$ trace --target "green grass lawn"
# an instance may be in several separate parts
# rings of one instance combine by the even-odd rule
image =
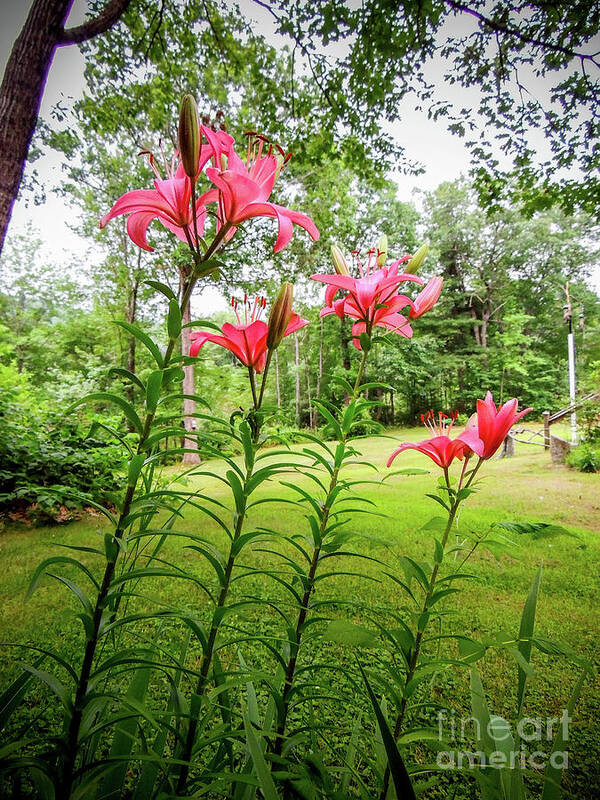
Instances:
[[[581,538],[561,536],[543,540],[521,535],[512,551],[498,560],[486,553],[476,553],[469,569],[477,578],[467,582],[458,602],[449,599],[446,606],[454,612],[447,623],[450,629],[479,639],[502,629],[516,634],[524,601],[539,564],[544,564],[537,618],[537,634],[564,642],[579,655],[597,664],[600,533],[600,476],[577,473],[550,463],[549,455],[540,447],[518,445],[515,457],[486,463],[479,491],[465,503],[458,523],[462,530],[484,531],[494,521],[545,521],[565,526]],[[41,559],[57,552],[56,544],[97,545],[104,520],[100,516],[58,527],[7,530],[0,535],[2,574],[0,581],[0,636],[2,643],[28,643],[42,646],[58,641],[62,651],[70,658],[81,640],[79,624],[68,611],[70,600],[65,591],[47,577],[29,602],[23,599],[30,576]],[[393,466],[431,468],[429,475],[397,476],[364,490],[385,517],[358,515],[353,524],[364,549],[393,565],[400,554],[419,559],[431,559],[432,538],[421,526],[442,510],[423,493],[434,490],[439,475],[430,461],[411,450],[398,458]],[[588,680],[569,737],[570,762],[565,785],[575,798],[597,799],[600,785],[600,692],[595,676]],[[532,717],[556,716],[566,704],[578,671],[567,659],[534,652],[535,676],[529,684],[525,713]],[[391,580],[374,581],[344,576],[324,582],[318,589],[324,595],[358,603],[350,613],[354,621],[368,624],[368,614],[360,611],[358,606],[402,606],[403,600]],[[512,716],[516,691],[516,665],[508,656],[492,650],[480,664],[491,707],[496,714]],[[249,524],[291,532],[305,529],[302,509],[286,504],[269,503],[258,506]],[[468,674],[459,670],[436,676],[433,692],[460,713],[468,707]],[[396,444],[391,439],[369,438],[356,443],[363,455],[381,470],[377,474],[363,467],[353,467],[356,477],[379,481],[386,473],[385,460]],[[146,593],[157,599],[195,608],[207,606],[202,594],[183,582],[157,582]],[[177,528],[202,533],[223,544],[217,525],[191,507]],[[181,540],[169,540],[163,557],[188,564],[201,576],[208,571],[197,553],[182,549]],[[213,478],[190,478],[186,484],[229,503],[227,488]],[[3,645],[1,682],[4,686],[17,669],[15,661],[24,653]],[[271,482],[259,491],[259,496],[293,498],[291,490]],[[253,592],[277,596],[272,581],[258,577],[252,579]],[[348,696],[347,718],[339,718],[340,730],[352,725],[357,704]],[[401,440],[423,438],[422,428],[392,432]],[[381,579],[380,567],[370,561],[360,569],[372,578]],[[257,552],[243,560],[261,565],[269,557]],[[339,559],[339,569],[356,570],[356,563]],[[457,792],[456,798],[478,796],[468,787]],[[331,644],[313,645],[321,655],[331,653]],[[34,691],[27,702],[31,713],[40,697]],[[438,789],[424,795],[433,798],[451,796]],[[244,654],[256,666],[260,665],[259,653]],[[352,664],[353,654],[345,651],[338,656]],[[271,621],[251,620],[251,610],[245,620],[269,626]],[[310,487],[307,479],[294,476],[294,481]],[[222,465],[215,461],[209,468],[221,471]],[[172,478],[177,471],[172,467],[165,472]],[[341,603],[337,614],[348,613]]]

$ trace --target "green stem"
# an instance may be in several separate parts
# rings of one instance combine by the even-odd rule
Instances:
[[[287,664],[284,687],[282,696],[283,706],[278,725],[273,751],[276,755],[280,755],[282,750],[290,703],[290,695],[293,685],[304,625],[308,614],[308,607],[314,587],[318,565],[320,558],[322,541],[325,534],[331,510],[330,498],[338,483],[340,467],[336,467],[332,473],[319,528],[319,537],[315,545],[306,581],[305,590],[299,611],[294,639],[290,644],[290,656]],[[350,402],[356,400],[359,392],[368,357],[368,350],[363,350],[362,357]],[[342,435],[340,442],[346,444],[348,433]]]
[[[352,400],[356,399],[364,374],[368,357],[368,351],[363,351],[363,353],[359,367],[354,387],[353,395]]]
[[[236,544],[242,532],[244,522],[246,515],[246,488],[252,476],[252,467],[248,467],[244,482],[244,508],[238,514],[225,569],[221,591],[219,595],[207,641],[195,694],[200,697],[204,694],[215,649],[215,645],[220,624],[221,616],[218,612],[225,606],[231,583],[231,579],[236,557]],[[177,793],[182,794],[185,790],[189,774],[191,757],[196,737],[199,721],[198,715],[191,715],[185,745],[181,756],[182,764],[177,784]]]
[[[267,352],[267,357],[264,370],[263,372],[261,386],[257,404],[255,404],[257,410],[261,407],[264,394],[266,386],[266,380],[272,356],[273,350],[269,349]]]
[[[227,600],[231,581],[231,577],[235,562],[235,545],[242,531],[245,517],[245,506],[244,511],[238,515],[224,575],[224,580],[217,604],[216,609],[223,608]],[[183,763],[178,780],[177,787],[178,794],[185,790],[189,774],[190,762],[198,728],[198,716],[191,716],[182,758]],[[200,696],[204,693],[213,658],[215,645],[219,627],[219,623],[213,615],[213,622],[210,629],[199,678],[196,690],[196,695]],[[266,377],[272,354],[269,350],[262,379],[260,394],[257,395],[254,368],[248,367],[249,378],[255,412],[259,411],[263,398],[266,382]],[[260,433],[260,424],[256,417],[253,421],[253,442],[256,446]],[[252,468],[248,468],[244,484],[244,495],[249,481],[252,475]]]
[[[406,689],[414,677],[418,666],[424,636],[427,626],[427,622],[417,632],[414,645],[405,680],[403,695],[394,728],[394,740],[397,740],[401,732],[406,714],[408,699],[406,695]],[[441,540],[442,558],[446,547],[449,535],[457,515],[462,499],[455,499],[450,506],[447,523]],[[442,561],[435,561],[421,611],[420,618],[427,613],[430,602],[434,592],[439,571]],[[466,470],[466,461],[463,467],[457,489],[468,488],[475,476],[482,462],[481,458],[463,488],[462,484]],[[389,764],[385,769],[383,787],[380,796],[380,800],[386,800],[389,787],[390,775]],[[450,483],[448,468],[444,468],[447,489],[451,488]]]
[[[259,406],[257,395],[256,387],[254,370],[252,366],[248,366],[249,380],[251,388],[253,401],[254,409],[257,410]]]
[[[94,660],[99,640],[100,628],[116,567],[119,552],[118,547],[115,557],[107,560],[102,581],[96,597],[96,601],[92,619],[92,629],[87,641],[77,684],[73,707],[67,731],[64,754],[60,770],[60,788],[58,796],[67,800],[70,796],[73,784],[80,728]],[[132,483],[128,484],[114,534],[115,541],[121,540],[126,530],[126,520],[130,512],[137,485],[138,478]],[[150,434],[156,413],[155,409],[147,412],[137,448],[136,456],[144,452],[145,444]],[[182,313],[189,301],[197,281],[197,276],[191,276],[183,293],[180,305]],[[163,370],[169,365],[179,336],[169,338],[162,365]],[[209,257],[208,253],[201,257],[192,247],[195,264],[198,266]],[[211,245],[219,246],[225,234],[222,229]]]
[[[199,255],[199,242],[197,225],[196,204],[196,183],[195,179],[191,179],[191,203],[192,209],[193,225],[195,244],[195,250]]]

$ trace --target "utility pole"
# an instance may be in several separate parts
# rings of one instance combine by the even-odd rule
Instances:
[[[571,443],[576,445],[578,440],[577,425],[577,414],[574,407],[576,402],[576,386],[575,363],[575,347],[572,318],[573,315],[569,284],[568,280],[565,285],[566,304],[563,308],[565,321],[568,325],[568,356],[569,378],[569,387],[570,405],[574,408],[570,414],[571,432]]]

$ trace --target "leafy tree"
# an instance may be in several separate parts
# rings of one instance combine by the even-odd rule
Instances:
[[[423,320],[423,328],[429,328],[442,345],[445,366],[452,374],[449,399],[451,405],[470,405],[477,394],[489,388],[506,396],[516,395],[539,410],[555,406],[564,381],[566,357],[566,336],[556,336],[561,327],[565,280],[575,280],[591,325],[597,317],[597,297],[585,288],[583,281],[598,260],[598,228],[592,219],[583,214],[569,216],[557,209],[541,212],[529,220],[508,206],[487,214],[477,205],[477,197],[465,181],[443,184],[426,198],[425,217],[428,235],[433,244],[432,258],[437,258],[446,282],[442,297],[435,310]]]
[[[18,193],[32,137],[35,129],[47,76],[57,47],[81,43],[103,33],[116,23],[128,5],[130,0],[111,0],[94,16],[83,24],[72,28],[66,27],[73,0],[34,0],[24,26],[14,45],[6,66],[0,90],[0,253],[3,246],[14,202]]]
[[[372,0],[356,5],[329,0],[318,5],[282,0],[268,4],[255,0],[272,14],[279,32],[291,38],[301,52],[329,105],[330,124],[353,131],[363,151],[380,152],[387,161],[402,157],[389,134],[382,133],[382,120],[405,122],[407,103],[427,112],[430,119],[445,119],[451,132],[464,138],[470,150],[479,193],[485,205],[497,204],[507,196],[530,212],[557,203],[570,210],[578,206],[594,213],[599,201],[598,152],[592,143],[598,138],[600,118],[597,111],[600,57],[595,40],[600,22],[600,7],[592,0],[508,4],[502,0],[411,2]],[[456,86],[456,101],[449,98],[445,86]]]

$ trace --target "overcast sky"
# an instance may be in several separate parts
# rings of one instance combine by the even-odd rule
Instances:
[[[448,133],[443,122],[436,123],[427,120],[425,115],[414,112],[392,131],[397,141],[405,147],[408,159],[421,162],[426,168],[425,173],[417,177],[398,175],[399,196],[404,200],[414,200],[418,203],[418,189],[431,190],[443,181],[453,179],[469,171],[469,155],[461,139]],[[44,244],[45,254],[54,262],[71,261],[69,253],[86,260],[93,256],[89,251],[89,242],[73,233],[68,226],[74,213],[64,198],[59,197],[52,190],[60,181],[63,155],[51,152],[35,163],[37,170],[48,188],[46,202],[41,206],[26,205],[26,197],[15,206],[11,226],[12,233],[21,230],[30,222],[35,226]],[[59,48],[54,58],[43,99],[41,114],[47,118],[52,107],[59,101],[64,105],[69,105],[81,96],[84,90],[83,59],[77,47]],[[0,0],[0,68],[2,72],[14,39],[21,28],[30,5],[30,0],[18,3],[13,0]],[[248,0],[243,0],[244,7],[250,10],[262,30],[272,28],[269,15]],[[85,1],[76,0],[69,22],[74,25],[83,20],[86,7]],[[199,297],[197,302],[212,306],[221,305],[212,293],[204,298]],[[596,288],[600,290],[600,266],[592,280]]]

